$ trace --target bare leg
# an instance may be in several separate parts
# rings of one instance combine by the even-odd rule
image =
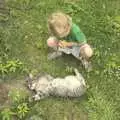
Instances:
[[[55,51],[53,53],[49,53],[48,55],[48,59],[51,60],[56,58],[62,55],[62,52],[59,52],[58,49],[58,41],[56,37],[49,37],[49,39],[47,41],[47,45],[53,49]]]
[[[81,46],[80,49],[80,57],[79,58],[82,63],[82,64],[87,71],[88,72],[90,72],[92,69],[91,63],[89,59],[91,59],[89,58],[93,55],[93,51],[91,47],[89,46],[91,45],[85,44]]]

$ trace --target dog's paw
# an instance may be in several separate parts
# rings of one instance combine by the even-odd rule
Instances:
[[[37,94],[32,97],[34,100],[35,101],[36,101],[40,100],[40,96]]]

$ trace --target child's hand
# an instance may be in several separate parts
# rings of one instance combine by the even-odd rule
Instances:
[[[64,41],[60,41],[58,44],[58,46],[63,48],[67,46],[67,43]]]
[[[71,47],[72,45],[72,43],[71,42],[61,41],[58,43],[58,46],[63,48],[66,47]]]

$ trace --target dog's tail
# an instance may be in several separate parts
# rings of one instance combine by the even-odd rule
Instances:
[[[74,71],[78,79],[79,80],[80,80],[81,84],[82,82],[85,87],[86,85],[85,80],[81,73],[79,73],[79,72],[75,67]]]

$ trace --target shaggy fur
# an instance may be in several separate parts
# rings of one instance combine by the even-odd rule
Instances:
[[[33,81],[29,82],[29,86],[28,84],[30,90],[35,90],[36,94],[33,96],[34,100],[39,100],[49,96],[53,96],[68,97],[79,97],[84,94],[86,90],[86,86],[85,81],[81,74],[79,73],[77,69],[73,70],[75,71],[75,75],[66,76],[65,78],[53,78],[52,76],[48,75],[42,76],[35,80],[30,79]]]

